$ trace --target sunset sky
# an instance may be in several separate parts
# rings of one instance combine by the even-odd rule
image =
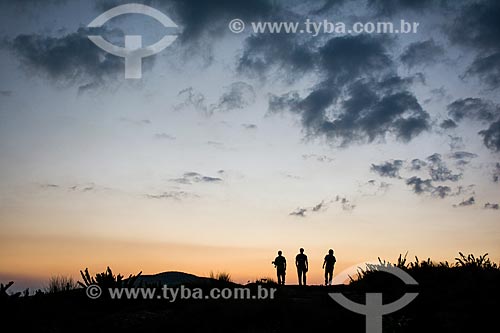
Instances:
[[[459,253],[488,254],[497,264],[500,260],[500,8],[498,1],[381,1],[163,0],[137,1],[162,11],[179,26],[177,40],[161,53],[143,60],[143,77],[133,80],[124,78],[124,59],[107,53],[86,38],[92,31],[85,26],[106,10],[127,2],[111,0],[81,1],[74,0],[14,1],[0,0],[0,282],[16,281],[16,287],[42,287],[52,275],[70,275],[78,279],[80,268],[100,272],[110,265],[115,272],[151,274],[175,270],[207,277],[210,271],[228,271],[238,283],[275,275],[271,262],[281,248],[289,264],[287,283],[298,283],[292,261],[302,246],[310,259],[309,283],[322,284],[322,261],[329,248],[334,248],[338,261],[336,270],[379,257],[394,261],[399,254],[452,261]],[[419,22],[417,34],[350,34],[252,33],[251,22],[303,22],[308,18],[312,21],[353,22]],[[141,35],[146,47],[170,32],[150,16],[131,14],[110,20],[98,32],[117,45],[124,44],[124,35]],[[246,31],[235,35],[228,28],[228,23],[237,17],[246,23]]]

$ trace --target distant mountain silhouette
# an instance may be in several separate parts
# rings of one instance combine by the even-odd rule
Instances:
[[[214,280],[204,277],[200,277],[192,274],[176,271],[167,271],[169,272],[164,272],[153,275],[142,275],[138,277],[134,285],[138,287],[140,286],[161,285],[176,286],[176,285],[196,283],[207,283]]]

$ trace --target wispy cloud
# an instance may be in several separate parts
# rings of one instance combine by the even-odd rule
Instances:
[[[147,119],[131,119],[126,117],[122,117],[118,119],[122,122],[140,126],[146,125],[150,125],[152,124],[151,120]]]
[[[371,165],[371,171],[378,173],[379,175],[383,177],[396,178],[400,178],[399,174],[399,170],[401,169],[403,165],[403,161],[401,160],[394,160],[390,161],[387,161],[383,163],[378,165],[374,164]]]
[[[334,161],[335,159],[326,155],[308,154],[303,154],[302,157],[305,160],[311,160],[309,159],[315,160],[319,162],[323,162],[330,163]]]
[[[172,179],[170,181],[182,184],[186,184],[188,185],[196,183],[219,183],[223,181],[223,179],[219,177],[215,177],[207,176],[200,174],[196,172],[185,172],[182,177],[178,178]],[[221,173],[219,172],[219,174],[223,174]]]
[[[471,206],[475,204],[475,198],[473,197],[469,197],[468,199],[464,200],[457,204],[453,205],[453,207],[462,207]]]
[[[345,211],[352,211],[356,206],[349,200],[345,197],[337,195],[334,199],[330,200],[324,200],[312,206],[306,207],[299,207],[290,213],[288,214],[292,216],[305,217],[309,216],[309,213],[314,213],[323,212],[327,210],[332,203],[336,203],[340,204],[341,209]]]
[[[211,115],[216,112],[228,112],[234,110],[242,109],[254,103],[256,98],[255,92],[252,86],[244,82],[235,82],[224,88],[224,91],[217,101],[211,104],[208,104],[207,99],[203,93],[199,92],[192,87],[188,87],[178,92],[178,97],[183,101],[173,107],[177,110],[189,107],[206,114]]]
[[[245,123],[240,125],[245,129],[250,130],[254,130],[258,128],[259,127],[255,124],[249,123]]]
[[[161,133],[156,133],[154,136],[154,138],[162,140],[169,140],[171,141],[176,140],[176,137],[163,132]]]
[[[199,195],[190,192],[182,191],[167,191],[169,192],[165,192],[158,194],[147,194],[146,197],[150,199],[172,199],[178,201],[180,201],[184,199],[195,198],[199,198]]]
[[[485,209],[489,209],[498,210],[500,208],[498,203],[491,203],[487,202],[484,206]]]

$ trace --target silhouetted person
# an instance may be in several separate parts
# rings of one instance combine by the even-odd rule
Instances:
[[[325,257],[324,260],[323,267],[325,270],[325,285],[331,285],[332,283],[334,266],[336,262],[336,259],[334,255],[333,256],[334,252],[331,248],[328,253]]]
[[[279,250],[278,255],[272,263],[275,267],[277,271],[277,275],[278,283],[279,285],[283,285],[285,284],[286,266],[286,260],[284,256],[282,256],[282,252],[283,251]]]
[[[307,255],[304,254],[304,249],[300,247],[300,252],[296,257],[295,263],[297,268],[298,277],[299,283],[299,285],[306,285],[306,274],[308,270],[308,262]]]

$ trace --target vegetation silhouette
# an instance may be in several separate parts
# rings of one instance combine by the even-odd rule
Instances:
[[[95,274],[95,278],[90,275],[88,268],[85,269],[85,271],[80,271],[81,276],[84,282],[78,281],[78,284],[84,288],[85,288],[91,285],[97,285],[102,288],[107,288],[122,287],[129,288],[133,287],[135,282],[142,273],[142,271],[135,275],[130,274],[128,278],[124,280],[122,275],[119,274],[115,276],[112,271],[110,267],[108,266],[105,272]]]
[[[9,292],[13,282],[0,285],[0,304],[4,320],[17,326],[22,324],[23,332],[140,332],[286,332],[309,331],[334,328],[339,331],[365,332],[365,318],[342,307],[327,295],[332,292],[340,292],[353,301],[364,304],[366,292],[382,292],[385,305],[399,298],[406,292],[419,292],[418,297],[406,307],[383,317],[384,332],[410,332],[435,331],[452,332],[491,331],[500,306],[500,267],[485,255],[478,256],[460,253],[454,262],[435,262],[429,259],[409,261],[406,254],[399,256],[394,264],[379,258],[379,265],[392,265],[406,271],[418,282],[418,286],[408,286],[396,277],[372,267],[360,267],[347,285],[317,286],[278,286],[273,279],[263,278],[243,285],[228,281],[229,273],[212,274],[217,279],[201,278],[185,284],[188,288],[198,287],[207,292],[215,288],[248,288],[254,292],[260,287],[277,288],[276,298],[263,300],[243,299],[203,299],[197,300],[189,299],[172,302],[161,299],[112,300],[108,298],[90,299],[86,296],[84,288],[54,292],[22,293]],[[130,275],[128,280],[119,274],[115,276],[110,269],[93,276],[86,270],[81,272],[83,280],[80,287],[95,283],[102,286],[133,286],[130,280],[140,275]]]
[[[45,292],[48,293],[55,293],[72,290],[76,289],[79,287],[79,283],[74,281],[72,277],[69,277],[61,275],[56,275],[58,276],[52,276],[49,280],[48,286],[45,288]]]

